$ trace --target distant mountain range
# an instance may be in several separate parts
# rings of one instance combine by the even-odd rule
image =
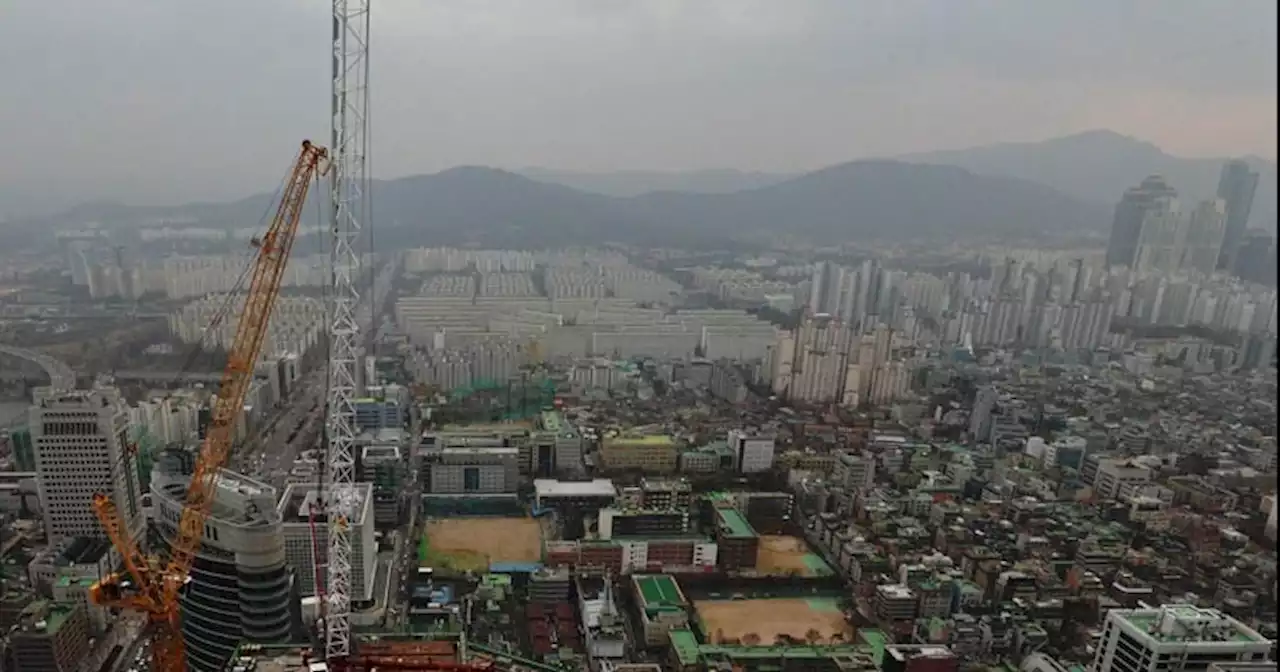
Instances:
[[[682,192],[706,194],[723,194],[769,186],[795,178],[797,174],[753,172],[728,169],[667,172],[655,171],[620,171],[597,173],[566,171],[533,167],[513,171],[537,181],[568,186],[582,191],[620,197],[631,197],[656,192]]]
[[[1213,194],[1221,159],[1177,159],[1146,143],[1102,130],[1039,143],[999,145],[881,160],[855,161],[796,176],[723,170],[682,173],[627,172],[587,174],[538,169],[514,172],[482,167],[461,167],[437,173],[376,182],[373,193],[379,245],[459,244],[469,242],[532,245],[612,241],[643,243],[717,242],[761,231],[784,232],[819,240],[898,239],[926,236],[1015,236],[1107,231],[1113,205],[1125,188],[1158,171],[1191,199]],[[82,206],[52,218],[14,223],[27,230],[93,221],[122,226],[161,221],[208,226],[251,226],[260,221],[270,201],[266,194],[235,202],[156,208],[99,203]],[[1275,165],[1255,159],[1253,165],[1263,172],[1254,209],[1254,222],[1275,222],[1276,204]],[[314,221],[319,200],[313,198],[307,221]]]
[[[541,245],[612,241],[653,244],[720,243],[747,234],[770,231],[829,241],[975,235],[1015,236],[1103,229],[1109,219],[1108,209],[1027,181],[975,174],[959,168],[878,160],[850,162],[758,188],[726,193],[655,192],[631,197],[609,196],[536,181],[511,172],[483,167],[461,167],[433,174],[376,182],[373,189],[378,245],[458,244],[467,242],[518,245]],[[110,227],[169,221],[186,225],[253,226],[267,209],[269,197],[261,194],[238,202],[163,208],[135,208],[113,204],[84,205],[56,219],[66,223],[99,222]],[[319,200],[313,198],[306,221],[314,221]]]

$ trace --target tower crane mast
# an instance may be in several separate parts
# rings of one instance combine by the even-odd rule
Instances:
[[[326,171],[327,150],[305,140],[282,189],[278,209],[266,233],[252,241],[257,251],[232,347],[229,352],[209,426],[195,464],[178,526],[170,542],[170,555],[166,564],[158,557],[145,555],[121,522],[121,517],[110,497],[101,493],[94,495],[93,508],[108,536],[122,556],[129,579],[116,572],[91,587],[90,598],[95,604],[144,612],[152,632],[152,672],[180,672],[186,669],[184,644],[181,636],[179,598],[181,588],[186,584],[214,501],[218,471],[228,460],[235,429],[261,351],[312,180]]]
[[[326,471],[322,485],[328,516],[327,589],[325,599],[325,661],[334,663],[351,655],[350,609],[352,598],[352,547],[349,528],[356,514],[355,465],[355,407],[360,329],[356,315],[360,297],[357,285],[360,274],[360,259],[355,250],[363,223],[369,220],[366,162],[368,121],[369,0],[332,0],[331,145],[332,149],[330,258],[328,395],[326,407]]]

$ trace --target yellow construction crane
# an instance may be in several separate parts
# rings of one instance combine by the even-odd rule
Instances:
[[[112,574],[91,587],[90,597],[94,604],[143,612],[147,617],[151,638],[152,672],[182,672],[185,668],[185,649],[180,630],[179,590],[186,584],[216,493],[217,474],[229,456],[236,424],[263,345],[268,323],[281,287],[282,278],[296,234],[310,184],[327,170],[328,151],[306,140],[287,177],[276,213],[265,235],[252,241],[257,250],[245,299],[205,439],[195,464],[178,528],[170,541],[170,554],[167,562],[156,556],[145,556],[124,526],[113,501],[104,493],[94,495],[93,507],[110,540],[122,556],[128,576]]]

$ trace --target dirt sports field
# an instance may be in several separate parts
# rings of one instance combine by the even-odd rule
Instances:
[[[829,641],[833,634],[840,633],[850,642],[853,630],[846,621],[837,603],[830,598],[802,599],[785,598],[781,599],[759,599],[699,602],[694,606],[706,629],[708,639],[714,642],[718,636],[728,639],[741,639],[750,632],[756,634],[763,645],[772,644],[777,635],[784,634],[803,640],[810,629],[817,630],[823,641]]]
[[[778,576],[796,574],[800,576],[823,576],[831,574],[831,570],[821,558],[814,554],[804,541],[794,536],[780,535],[762,535],[759,539],[757,569],[761,573]]]
[[[805,559],[810,552],[802,540],[790,536],[772,535],[762,535],[759,540],[757,570],[764,573],[773,574],[786,574],[792,570],[807,574],[809,568],[806,564]]]
[[[486,567],[492,563],[525,563],[536,562],[541,559],[541,541],[540,526],[537,520],[530,518],[448,518],[428,521],[426,532],[430,554],[438,556],[451,556],[467,564],[478,564]]]

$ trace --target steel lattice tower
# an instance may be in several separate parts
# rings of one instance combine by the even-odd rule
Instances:
[[[352,557],[349,523],[356,517],[354,479],[354,404],[359,353],[359,331],[356,314],[359,300],[360,259],[355,247],[368,212],[366,158],[367,147],[369,0],[333,0],[331,130],[331,281],[329,303],[329,387],[326,423],[328,450],[324,488],[328,506],[328,538],[325,660],[347,657],[351,652],[350,620]]]

